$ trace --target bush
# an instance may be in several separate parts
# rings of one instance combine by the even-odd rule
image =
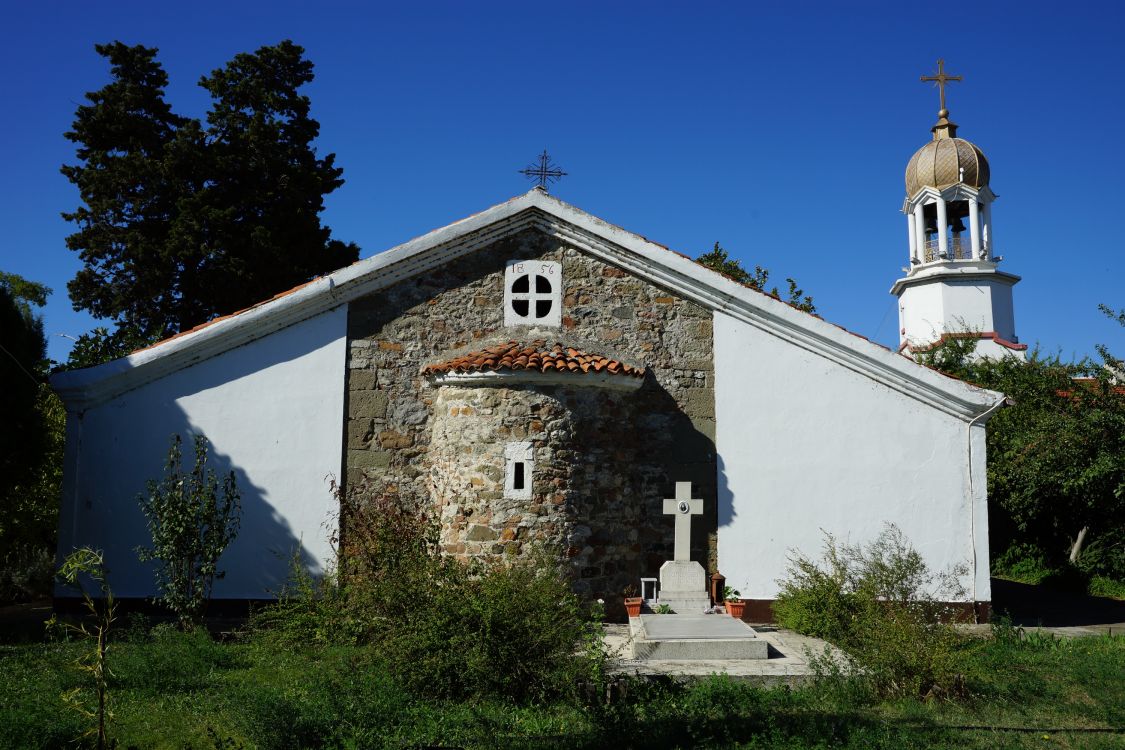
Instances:
[[[410,616],[393,624],[385,635],[383,652],[395,674],[415,693],[440,697],[461,698],[479,695],[498,695],[522,700],[558,697],[600,677],[599,639],[567,580],[552,562],[542,555],[536,560],[507,564],[500,562],[472,567],[448,560],[434,586],[420,595]],[[579,653],[585,636],[588,646],[584,655]]]
[[[278,603],[257,613],[252,620],[260,638],[287,645],[373,644],[404,686],[417,695],[444,698],[495,696],[519,700],[578,696],[583,688],[602,680],[604,663],[600,634],[600,611],[589,611],[573,593],[560,557],[544,551],[525,559],[464,563],[441,554],[435,520],[361,484],[341,498],[339,557],[332,575],[315,580],[299,569]]]
[[[943,601],[963,599],[963,592],[955,581],[959,571],[934,575],[896,527],[889,524],[881,534],[867,546],[839,544],[832,535],[826,534],[824,561],[819,564],[795,552],[790,558],[789,577],[783,581],[774,609],[779,625],[829,640],[845,650],[856,662],[858,678],[880,696],[950,696],[963,692],[963,678],[958,668],[957,648],[961,639],[947,622],[956,614]],[[830,656],[820,666],[831,672],[839,668]]]
[[[54,576],[54,557],[52,549],[33,545],[21,544],[6,552],[0,562],[0,604],[20,602],[50,595]]]
[[[845,562],[840,556],[833,538],[829,536],[825,551],[824,567],[801,555],[790,556],[789,577],[781,582],[781,590],[773,606],[774,617],[783,626],[804,634],[835,641],[845,635],[843,627],[854,619],[858,611],[857,593],[848,590],[848,570]]]
[[[291,563],[289,580],[277,594],[277,601],[251,613],[249,627],[258,640],[284,647],[306,646],[359,645],[372,642],[374,638],[374,628],[378,618],[371,612],[349,604],[334,573],[322,576],[313,576],[302,564],[298,554]]]
[[[206,437],[201,434],[194,437],[194,463],[190,472],[185,472],[182,465],[181,437],[173,435],[165,467],[165,475],[161,480],[148,482],[147,494],[137,498],[147,520],[152,542],[152,547],[137,549],[140,561],[157,561],[156,580],[161,593],[159,600],[175,613],[184,629],[189,629],[202,621],[211,593],[214,580],[223,578],[224,572],[218,569],[219,558],[238,532],[241,511],[240,498],[233,471],[223,477],[221,485],[214,471],[206,468],[208,444]]]

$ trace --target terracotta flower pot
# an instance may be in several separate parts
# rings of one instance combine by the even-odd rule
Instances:
[[[725,606],[727,613],[736,618],[741,619],[746,605],[745,601],[737,600],[729,600],[725,602]]]
[[[642,601],[643,601],[641,597],[626,597],[624,601],[628,616],[631,618],[640,616]]]

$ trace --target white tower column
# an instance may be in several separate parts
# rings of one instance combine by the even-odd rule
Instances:
[[[981,237],[978,199],[972,196],[969,201],[970,236],[972,259],[976,260],[981,256]]]
[[[994,254],[994,247],[990,201],[983,204],[983,228],[982,233],[984,250],[988,259],[992,258]]]
[[[913,214],[914,218],[915,242],[917,248],[918,258],[920,262],[925,263],[926,259],[924,212],[924,206],[920,201],[914,208]]]
[[[948,258],[948,243],[947,236],[948,226],[946,202],[943,198],[939,197],[936,202],[937,214],[937,224],[939,245],[938,248],[940,257],[944,258]]]
[[[918,252],[917,235],[915,223],[915,214],[912,212],[907,214],[908,231],[908,235],[910,254],[910,258],[912,262],[918,259]]]

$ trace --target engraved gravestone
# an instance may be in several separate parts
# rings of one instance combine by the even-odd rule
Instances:
[[[673,515],[675,523],[673,560],[664,563],[660,569],[660,582],[659,603],[669,605],[674,613],[700,613],[710,605],[710,598],[706,591],[706,575],[702,565],[690,559],[690,539],[691,517],[701,515],[703,510],[703,500],[691,497],[691,482],[676,482],[675,498],[664,500],[664,514]]]

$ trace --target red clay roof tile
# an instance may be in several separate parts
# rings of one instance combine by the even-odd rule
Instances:
[[[525,345],[512,341],[463,354],[445,361],[426,365],[421,370],[422,375],[436,375],[448,373],[465,373],[485,371],[517,370],[546,372],[551,371],[580,374],[594,371],[640,378],[644,376],[644,368],[630,365],[601,355],[593,354],[557,343],[548,346],[544,340],[536,340]]]

